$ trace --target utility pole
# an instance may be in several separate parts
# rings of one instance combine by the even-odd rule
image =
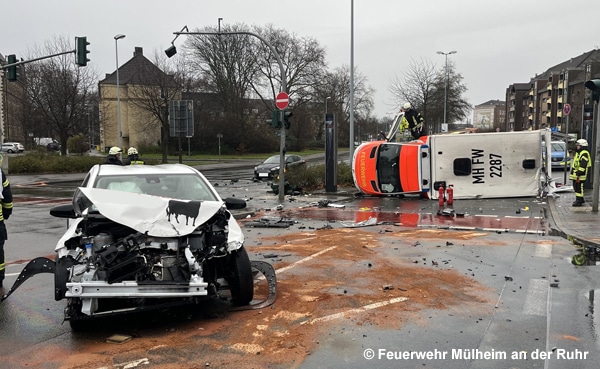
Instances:
[[[447,120],[447,93],[449,81],[448,64],[448,55],[454,54],[458,52],[457,51],[453,51],[447,52],[437,51],[437,54],[440,54],[445,56],[445,69],[446,79],[444,93],[444,118],[443,123],[448,123]]]

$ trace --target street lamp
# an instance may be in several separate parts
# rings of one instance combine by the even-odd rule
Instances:
[[[458,52],[456,51],[451,51],[446,53],[441,51],[437,51],[437,54],[440,54],[445,56],[445,66],[446,78],[444,100],[444,119],[443,123],[447,123],[447,92],[449,80],[448,67],[448,55],[454,54]]]
[[[116,71],[117,105],[118,131],[118,144],[120,149],[122,150],[122,138],[121,119],[120,98],[119,75],[118,49],[118,40],[122,39],[127,36],[123,34],[118,34],[114,36],[115,42],[116,66]]]
[[[325,116],[326,116],[328,112],[327,103],[328,100],[332,98],[329,96],[327,96],[325,100]]]

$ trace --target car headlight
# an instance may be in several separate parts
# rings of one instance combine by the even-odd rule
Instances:
[[[275,168],[271,168],[270,171],[273,172],[279,171],[279,167],[273,167]]]
[[[254,171],[257,171],[258,169],[258,167],[254,167]]]

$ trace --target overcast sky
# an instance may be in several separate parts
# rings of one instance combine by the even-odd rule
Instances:
[[[394,101],[388,90],[392,78],[403,75],[412,60],[428,59],[441,68],[446,58],[435,51],[458,51],[450,57],[468,90],[466,97],[473,106],[494,99],[505,100],[505,88],[512,83],[528,82],[536,73],[541,73],[552,66],[600,46],[600,0],[573,0],[562,2],[547,0],[354,0],[354,65],[375,90],[375,113],[377,117],[392,116],[399,103]],[[87,36],[90,43],[90,64],[103,76],[116,70],[114,35],[125,34],[126,38],[119,41],[119,63],[123,64],[132,56],[135,47],[143,47],[145,55],[151,60],[155,50],[162,51],[169,47],[175,33],[187,25],[190,30],[218,24],[218,18],[223,18],[222,24],[274,25],[301,36],[314,37],[326,50],[326,59],[330,70],[351,63],[351,0],[306,0],[300,1],[278,0],[166,0],[111,0],[93,1],[71,0],[23,0],[2,2],[2,36],[0,40],[0,51],[3,55],[14,54],[21,57],[56,36],[64,37]],[[183,36],[175,42],[179,47],[183,41]]]

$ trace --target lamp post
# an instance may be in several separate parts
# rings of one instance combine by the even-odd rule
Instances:
[[[121,120],[120,97],[119,74],[118,50],[118,40],[122,39],[127,36],[123,34],[118,34],[114,36],[115,42],[116,67],[116,72],[117,104],[117,108],[118,130],[118,144],[120,149],[123,150],[122,143],[122,137]]]
[[[445,56],[445,66],[446,78],[444,100],[444,119],[443,123],[447,123],[447,92],[449,80],[448,67],[448,55],[454,54],[458,52],[456,51],[451,51],[446,53],[441,51],[437,51],[437,54],[440,54]]]
[[[330,95],[329,97],[328,95],[325,100],[325,116],[327,115],[328,111],[327,103],[329,99],[331,99]]]

